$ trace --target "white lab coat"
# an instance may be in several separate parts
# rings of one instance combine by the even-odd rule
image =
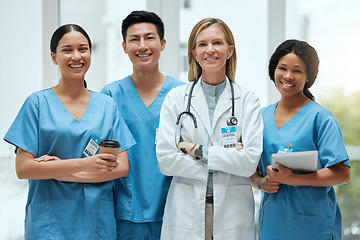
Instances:
[[[226,127],[226,121],[231,115],[232,104],[230,83],[226,79],[226,86],[214,110],[213,123],[211,127],[206,98],[199,80],[196,84],[193,91],[190,110],[196,116],[198,127],[198,143],[209,147],[207,164],[182,153],[178,152],[175,142],[175,133],[177,116],[186,109],[191,83],[177,87],[169,92],[162,106],[156,149],[160,170],[165,175],[174,176],[168,194],[165,209],[161,236],[161,240],[205,240],[205,201],[209,170],[214,170],[213,180],[214,202],[214,216],[213,231],[215,240],[251,240],[255,238],[254,203],[252,188],[248,178],[255,172],[262,151],[263,131],[263,126],[259,99],[254,93],[234,83],[235,115],[238,120],[237,129],[237,140],[241,137],[245,149],[238,151],[234,149],[225,149],[222,142],[221,127]],[[192,118],[187,115],[182,115],[176,141],[178,143],[181,134],[181,141],[195,142],[196,137]]]

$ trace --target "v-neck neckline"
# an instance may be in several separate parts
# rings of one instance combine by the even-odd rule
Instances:
[[[63,103],[53,90],[54,89],[50,88],[52,94],[56,100],[58,104],[62,108],[64,113],[66,114],[68,119],[69,119],[73,122],[80,124],[80,123],[85,121],[89,111],[91,105],[93,92],[90,90],[88,90],[90,94],[89,99],[89,100],[88,104],[84,113],[80,119],[79,121],[68,111]]]
[[[167,79],[168,77],[166,76],[165,80],[160,90],[157,95],[149,106],[147,107],[141,97],[133,81],[131,76],[129,76],[129,79],[131,83],[129,84],[132,84],[133,89],[136,93],[137,98],[141,101],[143,108],[147,110],[150,110],[152,107],[156,102],[159,97],[160,94],[162,93],[166,83],[167,83]]]
[[[280,131],[285,128],[286,128],[287,125],[291,124],[297,117],[303,110],[305,108],[310,104],[314,102],[315,101],[311,101],[303,106],[298,110],[294,116],[293,116],[287,121],[279,128],[277,127],[275,119],[275,111],[279,103],[278,101],[274,106],[272,112],[273,125],[274,125],[276,130],[279,131]]]

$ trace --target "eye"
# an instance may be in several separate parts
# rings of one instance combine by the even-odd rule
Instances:
[[[216,41],[215,40],[214,45],[221,45],[223,43],[220,41]]]
[[[302,71],[300,70],[294,70],[294,73],[302,73]]]
[[[61,49],[63,50],[61,51],[66,53],[71,51],[71,49]]]
[[[204,43],[199,43],[198,46],[201,47],[206,46],[206,44]]]
[[[132,38],[128,40],[130,41],[128,42],[134,42],[139,40],[136,38]]]
[[[85,47],[81,48],[78,50],[81,52],[85,52],[89,49]]]
[[[279,67],[278,69],[282,71],[286,71],[287,70],[283,67]]]

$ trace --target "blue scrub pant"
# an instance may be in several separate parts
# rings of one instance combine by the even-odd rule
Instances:
[[[125,220],[121,220],[117,219],[116,221],[117,235],[117,240],[159,240],[160,238],[161,229],[162,225],[162,221],[157,222],[153,222],[137,223]]]

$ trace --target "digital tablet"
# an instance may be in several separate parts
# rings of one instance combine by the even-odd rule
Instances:
[[[317,171],[318,153],[318,151],[302,151],[304,152],[300,152],[280,153],[272,154],[271,159],[271,164],[273,169],[276,169],[275,164],[276,162],[280,163],[284,167],[288,168],[297,173],[308,173]]]

